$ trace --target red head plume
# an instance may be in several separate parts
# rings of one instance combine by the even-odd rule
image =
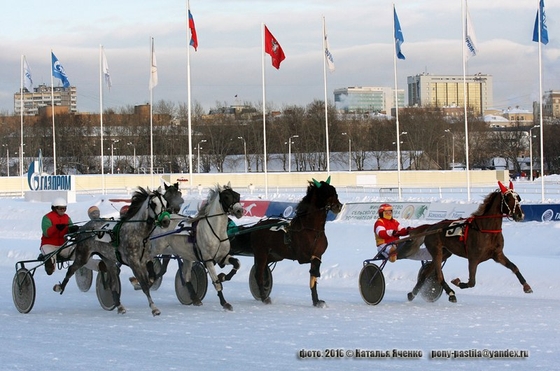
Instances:
[[[508,191],[508,188],[505,187],[501,181],[498,181],[498,184],[500,188],[501,193],[504,194]],[[511,180],[510,183],[510,188],[513,188],[511,184]]]

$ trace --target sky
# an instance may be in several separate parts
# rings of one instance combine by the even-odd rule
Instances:
[[[333,89],[351,86],[394,86],[392,2],[351,0],[343,2],[330,0],[287,1],[267,0],[191,0],[190,6],[196,25],[199,47],[197,52],[190,48],[192,102],[201,104],[205,111],[213,107],[248,102],[258,105],[263,100],[262,77],[262,42],[261,27],[264,22],[282,47],[286,56],[279,70],[273,69],[268,54],[265,59],[266,102],[274,108],[279,109],[287,105],[306,105],[315,100],[324,100],[322,21],[324,15],[330,47],[336,70],[327,74],[328,99],[333,101]],[[187,44],[186,2],[182,0],[159,2],[123,0],[118,2],[105,0],[78,2],[63,0],[54,3],[30,0],[14,6],[4,6],[0,15],[2,27],[0,63],[0,112],[13,113],[13,95],[20,87],[21,55],[25,55],[31,69],[35,87],[42,82],[50,86],[50,50],[54,52],[65,69],[71,84],[77,87],[79,112],[99,112],[99,48],[103,44],[113,84],[111,89],[104,88],[103,109],[149,103],[150,38],[154,36],[159,82],[153,91],[153,101],[166,100],[177,104],[187,102]],[[528,109],[539,96],[538,46],[531,41],[538,1],[470,0],[468,6],[478,43],[479,54],[468,61],[467,74],[482,73],[492,75],[494,83],[494,108],[517,107]],[[401,49],[406,58],[397,62],[397,87],[405,90],[407,77],[422,73],[462,75],[462,32],[461,1],[422,0],[395,2],[405,41]],[[560,4],[545,0],[545,9],[550,42],[542,50],[543,91],[560,88],[557,62],[560,57],[560,44],[557,37],[560,26]]]
[[[515,276],[505,268],[491,261],[479,264],[476,287],[456,291],[458,303],[450,303],[444,294],[434,303],[425,302],[420,296],[408,303],[406,295],[414,286],[420,262],[400,259],[383,269],[386,285],[385,297],[377,306],[369,306],[363,301],[358,290],[358,277],[364,259],[372,258],[375,249],[371,222],[327,222],[325,233],[330,243],[322,261],[317,293],[327,306],[319,309],[312,306],[309,289],[309,266],[290,261],[279,262],[273,272],[272,304],[266,305],[253,299],[247,283],[252,257],[240,257],[241,267],[236,276],[224,285],[224,296],[233,307],[233,311],[223,311],[213,288],[209,286],[201,307],[180,305],[174,290],[175,262],[171,262],[161,286],[151,294],[162,315],[153,318],[144,294],[134,290],[127,281],[131,271],[124,266],[121,275],[123,305],[128,309],[126,314],[103,310],[96,299],[95,285],[87,292],[80,292],[72,278],[62,296],[52,290],[53,285],[63,279],[65,272],[60,270],[48,277],[41,266],[35,272],[36,295],[34,308],[27,314],[18,313],[12,301],[11,289],[17,261],[36,258],[39,251],[40,219],[49,209],[49,203],[27,202],[20,198],[3,198],[0,213],[0,355],[3,370],[157,370],[341,370],[393,370],[416,369],[443,370],[554,370],[560,361],[559,270],[558,234],[560,222],[504,222],[505,254],[516,264],[533,289],[533,294],[525,294]],[[341,350],[345,355],[358,349],[376,351],[410,350],[423,352],[421,357],[412,359],[300,358],[301,351],[323,351],[328,349]],[[520,350],[530,352],[527,358],[471,359],[438,359],[430,357],[432,351],[445,350]],[[129,195],[79,195],[76,203],[69,204],[68,213],[76,223],[86,220],[87,207],[98,203],[105,216],[111,210],[108,198],[123,198]],[[455,277],[468,278],[467,260],[452,256],[443,269],[448,282]],[[356,196],[365,202],[379,200],[338,190],[341,202],[355,201]],[[277,199],[299,200],[304,196],[291,188],[288,194],[278,189]],[[525,203],[538,197],[539,182],[534,182],[535,195],[520,193]],[[466,202],[459,192],[449,202]],[[416,226],[421,221],[405,220],[402,225]],[[247,203],[251,196],[242,193],[242,201]],[[484,195],[477,195],[472,202],[479,203]]]

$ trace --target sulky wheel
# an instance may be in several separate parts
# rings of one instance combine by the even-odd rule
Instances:
[[[90,269],[83,266],[76,271],[75,276],[76,282],[78,287],[80,291],[85,292],[89,291],[91,287],[93,280],[93,273]]]
[[[36,289],[33,277],[29,271],[25,268],[19,268],[17,271],[13,279],[12,288],[13,302],[20,313],[29,313],[33,308],[36,296]]]
[[[421,296],[425,301],[430,302],[434,302],[438,300],[442,294],[443,288],[437,279],[435,269],[425,280],[419,292]],[[427,269],[428,264],[423,264],[418,273],[418,280],[421,275],[425,269]]]
[[[372,263],[364,265],[359,275],[359,288],[361,296],[366,303],[370,305],[377,305],[383,299],[385,291],[385,281],[384,276],[380,268],[376,265]]]
[[[110,285],[109,278],[109,273],[105,272],[98,272],[96,280],[96,292],[98,300],[102,308],[108,311],[112,311],[116,307]],[[117,275],[116,281],[119,296],[121,292],[121,284],[120,279]]]
[[[202,301],[207,293],[208,283],[208,279],[205,267],[200,262],[196,262],[192,264],[191,273],[191,282],[198,298]],[[192,300],[184,280],[186,265],[180,263],[180,267],[177,271],[175,278],[175,290],[178,300],[185,305],[192,305]]]
[[[260,301],[262,300],[257,282],[255,276],[256,269],[256,265],[253,265],[250,272],[249,277],[249,282],[250,290],[252,295],[255,299]],[[265,295],[265,299],[269,297],[272,290],[273,284],[273,279],[272,272],[267,264],[264,273],[263,282]]]

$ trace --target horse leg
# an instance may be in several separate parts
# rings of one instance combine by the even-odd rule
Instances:
[[[476,274],[478,263],[478,262],[473,259],[469,258],[468,271],[469,269],[469,278],[467,283],[461,282],[460,278],[456,278],[451,281],[454,285],[462,289],[471,288],[475,286],[476,284]]]
[[[434,266],[432,262],[424,263],[424,262],[421,264],[426,264],[426,268],[422,271],[418,278],[417,282],[412,291],[407,294],[408,301],[412,301],[417,295],[424,283],[426,279],[434,270]]]
[[[102,260],[106,266],[107,274],[106,272],[108,278],[112,293],[113,301],[118,310],[118,314],[122,314],[126,313],[126,308],[121,304],[120,299],[120,292],[118,282],[119,277],[120,273],[120,269],[115,262]]]
[[[240,267],[240,263],[238,259],[229,255],[227,255],[224,259],[223,261],[226,261],[233,266],[232,270],[227,274],[221,273],[218,275],[220,282],[229,281],[236,274]],[[226,264],[221,264],[219,265],[223,268]]]
[[[90,257],[86,255],[82,255],[76,256],[76,250],[74,253],[75,257],[72,265],[70,265],[64,278],[62,282],[54,285],[53,291],[58,292],[62,295],[64,291],[66,286],[70,279],[75,273],[75,272],[86,264],[89,258]]]
[[[219,296],[220,303],[224,309],[229,310],[233,310],[233,309],[232,305],[227,302],[224,297],[223,292],[222,293],[223,287],[216,273],[214,263],[213,261],[206,261],[205,264],[207,268],[209,274],[211,278],[213,284],[217,292],[218,298]]]
[[[191,261],[183,261],[183,267],[181,268],[185,273],[184,281],[185,285],[186,286],[189,293],[189,296],[194,306],[201,306],[202,302],[199,298],[195,290],[191,280],[192,272],[192,267],[193,265]]]
[[[266,294],[264,286],[264,274],[267,264],[267,255],[263,255],[265,256],[255,254],[254,259],[254,263],[256,267],[255,272],[255,279],[257,283],[259,290],[259,294],[262,302],[266,304],[271,304],[271,298]]]
[[[529,284],[528,284],[516,265],[512,262],[501,252],[497,257],[494,257],[494,260],[499,263],[503,265],[507,268],[511,270],[517,277],[519,281],[523,287],[523,291],[526,293],[532,293],[533,291]]]
[[[132,269],[134,275],[137,279],[139,284],[147,299],[152,312],[153,317],[161,314],[160,310],[157,308],[151,297],[150,292],[150,288],[151,284],[149,282],[148,272],[144,268],[138,267],[134,264],[129,267]]]
[[[452,255],[448,250],[444,248],[443,244],[438,243],[436,247],[430,246],[428,249],[433,258],[432,262],[429,264],[432,264],[436,274],[436,278],[439,283],[442,287],[448,296],[448,300],[453,303],[456,303],[457,301],[455,293],[449,286],[445,281],[442,269],[442,263],[448,259]],[[417,288],[420,289],[421,285]]]
[[[310,285],[312,301],[315,307],[324,307],[326,303],[322,300],[319,300],[317,290],[317,280],[320,276],[320,267],[321,261],[319,257],[313,256],[311,260],[311,265],[309,273],[310,273]]]

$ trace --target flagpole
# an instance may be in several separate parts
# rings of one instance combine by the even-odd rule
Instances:
[[[21,76],[20,99],[20,166],[21,188],[21,196],[24,197],[24,187],[23,164],[23,119],[24,105],[23,101],[24,101],[23,97],[24,93],[23,89],[24,87],[25,70],[24,63],[25,56],[23,54],[21,57]]]
[[[52,129],[53,151],[53,175],[56,175],[56,144],[55,127],[55,123],[54,90],[54,77],[52,71],[51,72],[51,107],[52,125]],[[54,67],[52,61],[52,56],[53,52],[51,48],[51,69]]]
[[[187,18],[186,16],[187,24],[187,91],[188,97],[187,101],[188,115],[187,117],[188,121],[188,135],[189,157],[189,187],[192,188],[193,186],[193,164],[192,141],[192,124],[191,101],[191,80],[190,57],[190,42],[188,37],[189,29],[189,20],[190,2],[191,1],[187,0]]]
[[[100,67],[99,85],[100,105],[100,145],[101,153],[100,151],[101,159],[100,158],[101,165],[102,190],[102,194],[106,194],[106,189],[104,167],[104,143],[103,120],[103,47],[104,46],[100,45],[100,53],[99,57]]]
[[[326,40],[326,33],[325,18],[323,15],[322,19],[323,29],[323,66],[324,88],[324,100],[325,122],[325,130],[326,136],[325,134],[326,147],[327,175],[330,175],[330,162],[329,139],[328,114],[327,86],[327,62],[325,53],[327,49]]]
[[[263,104],[262,108],[263,114],[263,153],[264,151],[263,165],[265,181],[265,197],[268,198],[268,185],[267,162],[267,148],[266,125],[266,101],[265,78],[265,25],[263,22],[261,26],[262,44],[261,62],[262,76],[262,92]]]
[[[462,47],[463,81],[463,95],[464,115],[465,137],[465,165],[467,188],[467,200],[470,201],[471,197],[470,183],[469,160],[469,152],[468,129],[467,104],[466,68],[466,56],[465,52],[466,44],[466,26],[468,9],[466,7],[467,5],[465,0],[465,3],[461,2],[462,8]]]
[[[398,195],[398,199],[402,201],[401,176],[401,162],[400,139],[399,111],[398,102],[397,72],[397,42],[395,37],[393,37],[394,49],[393,57],[394,71],[394,83],[395,89],[394,93],[395,105],[396,132],[396,140],[397,162],[397,175]],[[396,30],[397,26],[395,22],[395,17],[393,17],[393,30]],[[393,12],[395,15],[395,7],[393,3]]]
[[[542,87],[542,35],[542,16],[541,11],[542,11],[539,0],[538,13],[538,54],[539,76],[539,103],[540,143],[540,162],[541,196],[541,201],[544,202],[544,153],[543,128],[544,124],[543,120]]]
[[[154,86],[153,75],[153,66],[154,44],[154,39],[155,38],[151,37],[151,44],[150,49],[151,47],[150,60],[150,82],[151,80],[150,89],[150,163],[151,183],[153,189],[154,187],[153,156],[153,90]]]

